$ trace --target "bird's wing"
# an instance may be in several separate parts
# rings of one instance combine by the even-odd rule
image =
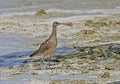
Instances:
[[[31,53],[31,57],[39,53],[41,53],[45,51],[51,47],[51,45],[50,41],[46,40],[46,41],[42,43],[39,49],[37,50],[32,54]]]
[[[50,41],[46,40],[47,41],[43,42],[38,50],[40,51],[38,52],[43,52],[50,48],[52,46]]]

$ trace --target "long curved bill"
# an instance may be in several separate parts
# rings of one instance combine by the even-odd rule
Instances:
[[[69,23],[59,23],[60,25],[64,25],[72,27],[73,25],[73,23],[71,22],[67,22]]]

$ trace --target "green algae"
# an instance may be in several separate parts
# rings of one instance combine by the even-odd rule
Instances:
[[[38,9],[36,13],[37,16],[47,15],[47,12],[43,9]]]

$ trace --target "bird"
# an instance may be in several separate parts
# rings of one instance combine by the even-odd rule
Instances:
[[[44,41],[37,50],[30,55],[30,58],[43,57],[43,58],[47,56],[47,57],[52,55],[57,46],[58,41],[57,40],[57,26],[62,25],[71,26],[71,28],[73,24],[71,22],[63,23],[56,21],[54,21],[53,24],[52,32],[49,37],[49,38]]]

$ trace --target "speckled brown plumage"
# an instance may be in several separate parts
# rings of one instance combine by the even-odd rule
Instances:
[[[58,25],[63,25],[72,26],[72,23],[60,23],[56,21],[54,22],[53,23],[53,28],[52,32],[50,36],[47,40],[42,43],[38,50],[37,50],[33,53],[29,56],[31,57],[43,56],[47,56],[52,54],[57,46],[57,33],[56,29]]]

